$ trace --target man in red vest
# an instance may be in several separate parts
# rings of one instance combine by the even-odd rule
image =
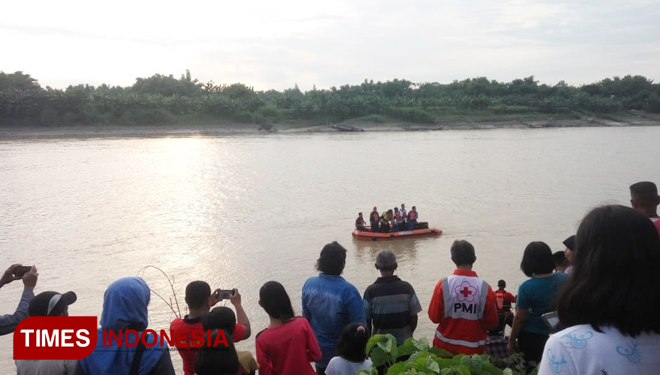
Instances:
[[[446,350],[454,354],[484,354],[485,346],[488,330],[496,328],[499,320],[495,300],[495,295],[491,287],[472,270],[473,265],[476,260],[474,246],[465,240],[456,240],[451,247],[451,257],[457,268],[452,275],[439,281],[434,290],[428,311],[429,318],[438,325],[433,343],[435,347]]]
[[[505,290],[506,286],[505,280],[498,280],[498,289],[495,293],[496,304],[500,321],[500,325],[503,331],[506,324],[507,325],[512,326],[513,322],[512,303],[516,303],[516,297],[510,293]]]

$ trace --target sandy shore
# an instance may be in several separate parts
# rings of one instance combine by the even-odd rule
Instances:
[[[0,139],[48,138],[147,137],[236,135],[265,134],[271,133],[280,134],[290,134],[330,132],[341,132],[330,124],[326,125],[313,125],[302,122],[274,123],[268,131],[255,124],[225,123],[209,125],[154,125],[150,126],[100,125],[50,127],[27,126],[15,127],[8,126],[0,127]],[[471,121],[441,121],[435,124],[424,125],[401,122],[391,122],[379,123],[359,121],[348,121],[337,124],[360,129],[364,132],[464,130],[510,128],[602,127],[647,126],[660,126],[660,115],[647,114],[643,117],[609,118],[556,119],[547,119],[528,121],[507,119],[499,121],[483,121],[479,120]]]

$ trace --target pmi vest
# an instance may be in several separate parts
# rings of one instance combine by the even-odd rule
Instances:
[[[442,291],[445,309],[444,313],[446,318],[473,320],[477,321],[483,318],[488,292],[488,284],[480,278],[457,275],[452,275],[442,280]]]

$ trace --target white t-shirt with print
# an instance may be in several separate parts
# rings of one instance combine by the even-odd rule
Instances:
[[[538,375],[581,375],[585,374],[602,375],[654,375],[660,373],[660,334],[652,334],[644,333],[634,338],[622,335],[616,328],[602,328],[603,333],[595,331],[591,325],[578,325],[563,330],[551,336],[545,346]]]
[[[330,361],[324,372],[328,375],[354,375],[362,369],[370,369],[373,363],[368,359],[362,362],[357,363],[355,362],[351,362],[345,359],[338,356],[334,356]]]

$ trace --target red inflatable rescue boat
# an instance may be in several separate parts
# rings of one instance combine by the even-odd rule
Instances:
[[[423,237],[438,236],[442,234],[442,230],[438,228],[426,228],[424,229],[418,229],[393,232],[372,232],[369,230],[365,231],[356,229],[351,233],[355,239],[373,241],[392,240],[414,238]],[[370,226],[365,228],[370,229]]]

